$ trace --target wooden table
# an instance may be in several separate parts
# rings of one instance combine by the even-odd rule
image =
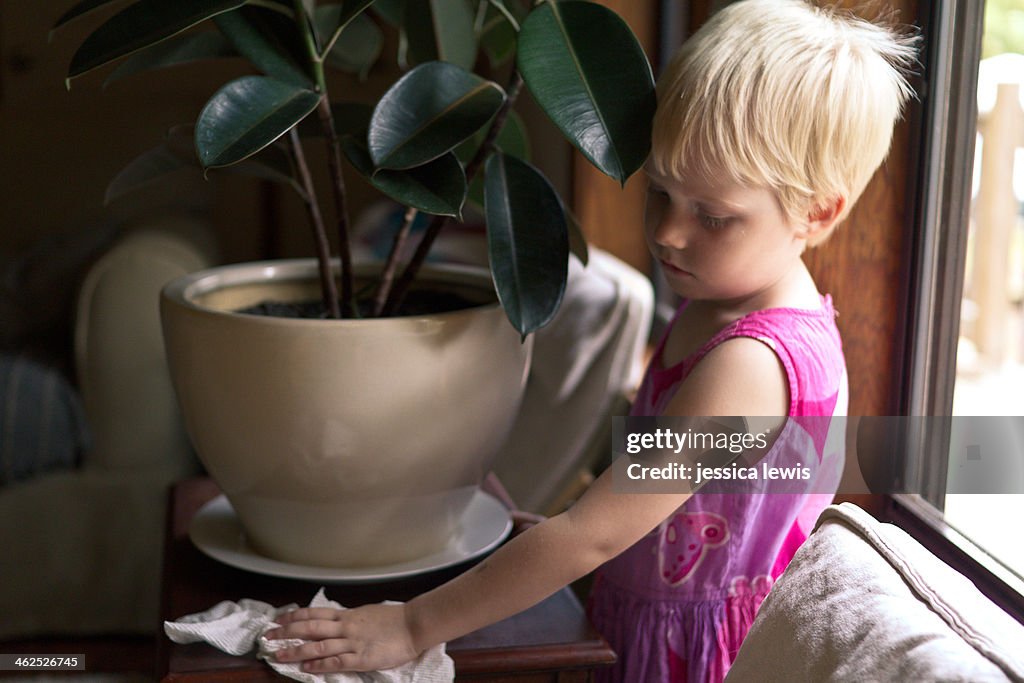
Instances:
[[[564,589],[538,605],[518,615],[448,643],[447,650],[454,661],[458,681],[576,682],[591,680],[592,669],[615,662],[615,654],[590,625],[572,591]],[[220,493],[210,479],[192,479],[176,485],[171,492],[162,581],[161,619],[173,621],[187,614],[203,611],[223,600],[257,599],[277,606],[289,603],[307,604],[318,588],[318,584],[261,575],[232,568],[207,557],[194,547],[188,536],[188,524],[200,507]],[[285,680],[253,654],[239,657],[228,655],[206,644],[177,644],[158,633],[158,671],[161,681],[248,682]],[[460,566],[385,584],[327,586],[327,597],[349,607],[388,599],[405,601],[465,570],[469,565]],[[485,488],[507,502],[507,497],[493,478]]]

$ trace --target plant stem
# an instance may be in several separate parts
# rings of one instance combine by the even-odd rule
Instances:
[[[383,310],[383,315],[392,315],[404,299],[407,291],[423,264],[430,249],[447,220],[447,216],[435,215],[427,227],[417,249],[388,298]],[[471,181],[489,154],[500,131],[523,85],[523,80],[517,69],[513,69],[506,91],[506,99],[495,116],[484,140],[466,167],[465,172],[467,184]]]
[[[340,144],[335,130],[322,59],[318,52],[316,42],[302,0],[294,0],[294,15],[299,27],[308,56],[314,72],[317,90],[321,96],[317,109],[327,145],[328,163],[331,176],[337,222],[338,242],[338,252],[340,261],[341,293],[341,316],[348,317],[356,315],[356,311],[351,252],[348,229],[349,223],[345,186],[342,170]]]
[[[325,90],[319,104],[318,110],[328,149],[328,163],[331,175],[337,221],[338,243],[338,251],[341,263],[342,307],[345,316],[356,315],[356,308],[349,229],[349,222],[345,184],[342,172],[341,153],[339,141],[334,126],[333,117],[329,100]]]
[[[294,18],[300,31],[305,49],[310,59],[310,63],[313,68],[317,91],[326,96],[326,82],[322,59],[317,48],[316,39],[311,29],[304,5],[302,0],[294,0],[293,5]]]
[[[496,114],[484,141],[477,150],[474,156],[466,166],[465,172],[467,179],[467,183],[471,181],[491,150],[497,137],[504,125],[523,84],[522,77],[517,69],[513,69],[506,90],[506,99],[502,106]]]
[[[397,269],[399,256],[410,232],[413,223],[419,212],[416,208],[409,206],[406,210],[401,227],[394,237],[375,296],[373,314],[375,318],[381,316],[385,307]]]
[[[294,126],[289,132],[292,157],[305,192],[304,202],[312,225],[318,261],[321,288],[328,315],[333,318],[340,318],[341,314],[336,286],[330,266],[330,248],[312,179],[297,130]]]

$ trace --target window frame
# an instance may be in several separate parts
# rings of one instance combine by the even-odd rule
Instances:
[[[905,415],[950,416],[952,412],[961,301],[964,282],[977,120],[976,92],[981,49],[985,3],[974,0],[939,0],[921,3],[921,26],[925,38],[924,71],[926,76],[922,84],[922,146],[908,303],[910,324],[901,409]],[[980,590],[1017,620],[1024,624],[1024,582],[971,540],[946,522],[943,515],[950,434],[929,432],[911,435],[921,446],[912,450],[937,456],[909,463],[908,480],[923,482],[920,495],[899,494],[887,496],[882,516],[907,531],[939,558],[974,581]]]
[[[982,593],[1019,622],[1024,625],[1024,582],[983,549],[946,522],[941,511],[919,496],[906,494],[896,494],[888,497],[884,512],[885,519],[903,529],[941,560],[970,579]]]

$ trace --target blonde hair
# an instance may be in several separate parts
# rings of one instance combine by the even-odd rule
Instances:
[[[678,51],[659,80],[650,163],[657,174],[678,179],[690,174],[726,173],[739,184],[768,187],[775,192],[786,215],[793,220],[805,220],[811,209],[842,196],[846,201],[836,225],[841,222],[887,154],[895,124],[912,92],[905,75],[915,59],[917,38],[839,10],[816,7],[803,0],[742,0],[720,10]],[[820,233],[807,241],[812,247],[828,237]]]

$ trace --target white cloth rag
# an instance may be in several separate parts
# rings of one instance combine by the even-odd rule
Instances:
[[[301,671],[296,663],[279,663],[270,654],[277,650],[306,642],[298,639],[270,640],[262,636],[265,632],[277,626],[274,620],[278,615],[299,608],[294,603],[278,608],[257,600],[243,599],[238,602],[224,601],[203,612],[185,616],[174,622],[164,622],[164,630],[169,638],[176,643],[205,642],[229,654],[242,656],[258,645],[258,657],[265,660],[275,670],[288,678],[309,683],[449,683],[454,680],[454,665],[443,644],[428,649],[417,660],[395,668],[373,672],[332,673],[320,674]],[[310,602],[309,607],[345,608],[335,602],[327,599],[322,587]]]

